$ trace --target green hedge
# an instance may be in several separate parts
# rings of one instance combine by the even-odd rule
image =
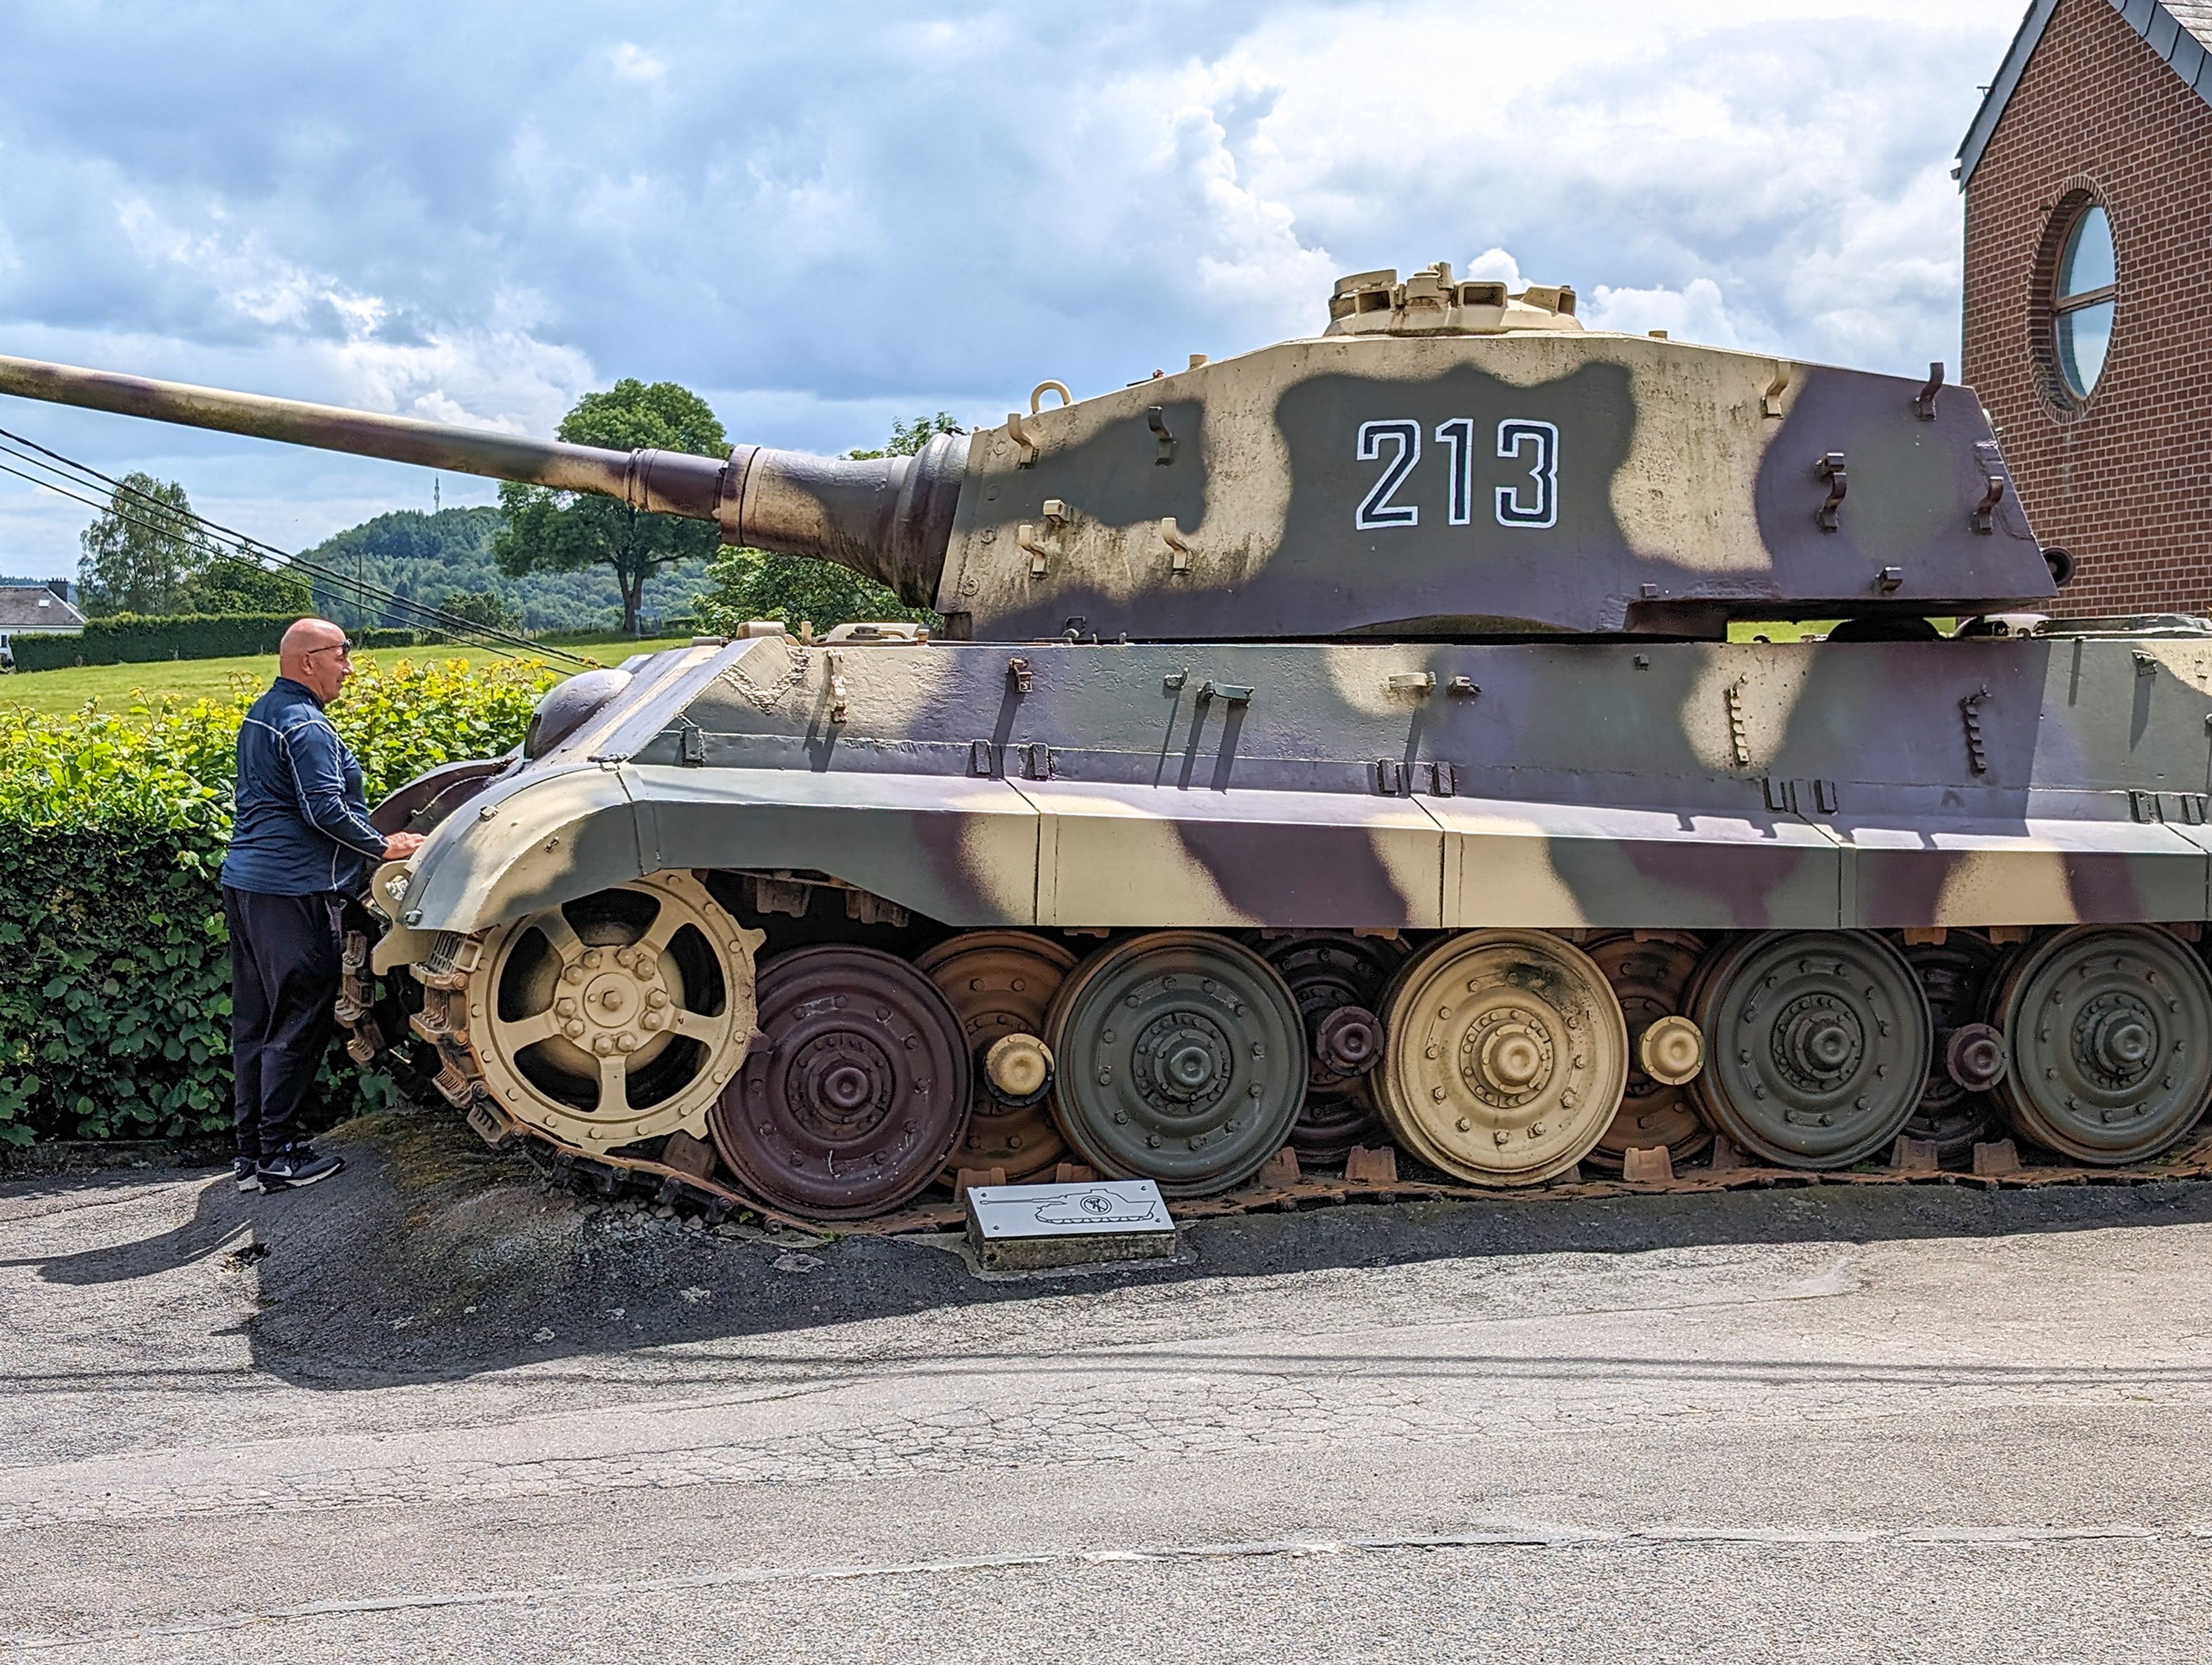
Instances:
[[[283,632],[299,614],[270,614],[146,616],[124,613],[93,619],[77,636],[27,636],[16,639],[12,649],[18,671],[56,670],[76,665],[105,665],[274,653]]]
[[[12,649],[17,670],[27,671],[60,669],[79,665],[106,665],[259,655],[276,653],[284,629],[301,615],[284,614],[149,616],[118,614],[89,621],[81,635],[18,637]],[[413,629],[379,629],[356,633],[355,645],[369,648],[402,648],[420,645],[422,634]]]
[[[121,714],[93,711],[61,718],[0,709],[0,1143],[26,1145],[36,1138],[172,1137],[222,1130],[229,1121],[228,951],[216,876],[228,833],[233,747],[245,701],[159,702]],[[436,763],[500,752],[519,741],[538,695],[556,678],[535,661],[472,671],[459,662],[380,669],[366,662],[330,714],[362,759],[371,800]],[[361,1108],[383,1091],[348,1067],[325,1071],[325,1112],[333,1117]]]

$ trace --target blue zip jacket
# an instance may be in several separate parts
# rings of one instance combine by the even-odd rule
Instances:
[[[234,829],[221,875],[222,884],[235,890],[266,895],[301,896],[329,891],[357,894],[381,860],[386,840],[368,820],[361,766],[325,714],[322,702],[307,687],[282,676],[251,708],[239,731]]]

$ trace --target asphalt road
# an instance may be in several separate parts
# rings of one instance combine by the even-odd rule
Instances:
[[[1331,1211],[1195,1226],[1187,1263],[1165,1271],[983,1284],[945,1243],[722,1240],[637,1215],[586,1212],[458,1146],[414,1136],[356,1144],[354,1167],[319,1192],[249,1201],[214,1177],[158,1173],[0,1185],[0,1657],[42,1660],[1297,1661],[2198,1661],[2212,1650],[2212,1186],[2099,1188],[2033,1195],[1923,1188]]]

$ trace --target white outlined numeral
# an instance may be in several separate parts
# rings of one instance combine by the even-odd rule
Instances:
[[[1451,526],[1471,525],[1472,516],[1474,453],[1474,423],[1470,417],[1461,416],[1437,424],[1434,436],[1447,446],[1450,455],[1448,520]]]
[[[1358,431],[1358,459],[1368,462],[1380,460],[1384,442],[1395,442],[1397,454],[1357,508],[1355,527],[1363,530],[1417,526],[1419,514],[1417,505],[1392,503],[1391,497],[1420,459],[1421,431],[1419,423],[1403,418],[1363,422]]]
[[[1519,459],[1528,445],[1535,447],[1535,462],[1526,471],[1534,485],[1534,503],[1523,501],[1527,488],[1518,483],[1495,488],[1497,524],[1508,528],[1547,528],[1555,526],[1557,515],[1558,428],[1550,422],[1510,417],[1498,423],[1497,456]]]
[[[1522,465],[1523,477],[1494,488],[1494,513],[1498,526],[1512,529],[1549,529],[1558,523],[1559,434],[1555,423],[1535,419],[1508,417],[1498,423],[1496,455]],[[1421,459],[1422,423],[1407,417],[1362,422],[1358,431],[1357,458],[1369,463],[1389,461],[1355,511],[1355,527],[1361,531],[1419,526],[1420,508],[1413,502],[1395,501]],[[1475,493],[1475,422],[1465,416],[1445,419],[1435,426],[1432,437],[1447,449],[1447,522],[1455,527],[1473,525]]]

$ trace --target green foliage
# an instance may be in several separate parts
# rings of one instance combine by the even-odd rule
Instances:
[[[226,699],[155,702],[111,714],[92,706],[66,718],[0,708],[0,946],[9,971],[0,981],[0,1143],[23,1144],[36,1137],[168,1137],[221,1130],[229,1123],[228,965],[217,874],[228,834],[236,726],[259,688],[242,682]],[[463,661],[416,665],[404,660],[386,671],[365,663],[330,714],[361,757],[371,802],[437,762],[501,752],[519,740],[538,695],[556,678],[535,661],[471,671]],[[349,1069],[325,1075],[330,1112],[349,1114],[370,1089]]]
[[[854,450],[844,454],[854,459],[916,455],[930,440],[942,434],[958,434],[965,432],[946,412],[940,411],[933,416],[921,416],[909,421],[894,421],[891,438],[881,450]]]
[[[711,556],[718,542],[712,525],[636,510],[611,499],[509,483],[501,486],[501,511],[507,525],[495,541],[495,559],[501,572],[512,577],[538,570],[569,571],[600,565],[611,568],[623,599],[623,629],[634,634],[639,628],[644,584],[651,574],[684,561]],[[721,458],[730,448],[720,424],[703,399],[673,382],[646,384],[627,378],[607,392],[586,394],[561,424],[557,435],[562,441],[623,451],[645,447]]]
[[[329,716],[362,763],[366,797],[371,805],[432,767],[453,760],[495,756],[520,744],[538,698],[561,678],[539,660],[510,660],[475,669],[463,659],[414,661],[401,659],[386,670],[361,661],[341,696],[328,707]]]
[[[708,571],[714,588],[699,598],[697,610],[702,628],[711,634],[732,634],[750,620],[779,620],[795,631],[802,622],[810,622],[819,630],[854,620],[881,622],[910,620],[937,627],[940,623],[935,612],[904,606],[891,590],[836,563],[748,549],[725,547]]]
[[[143,616],[125,613],[90,619],[82,633],[73,636],[20,637],[11,647],[20,671],[46,671],[76,665],[106,665],[185,659],[220,658],[276,652],[283,633],[301,614],[288,611],[256,614]]]
[[[216,615],[283,614],[295,618],[313,613],[314,599],[308,581],[295,572],[265,570],[240,559],[218,559],[185,581],[179,593],[178,611],[186,614]]]
[[[41,671],[72,666],[228,658],[276,653],[284,630],[306,612],[302,610],[268,613],[150,617],[121,614],[90,620],[80,635],[19,636],[11,649],[20,671]],[[421,640],[415,630],[373,630],[354,634],[355,646],[370,647],[412,647]]]
[[[189,498],[180,484],[163,482],[141,471],[127,474],[111,495],[109,505],[79,537],[82,551],[78,568],[83,610],[88,617],[118,612],[156,614],[182,612],[188,583],[212,562],[214,547],[190,517]]]
[[[794,629],[804,621],[821,630],[850,621],[911,621],[941,629],[941,617],[931,610],[906,606],[890,589],[836,563],[745,548],[722,547],[707,574],[711,587],[696,599],[697,614],[702,628],[710,633],[731,634],[750,620],[778,620]],[[929,441],[941,434],[963,432],[946,412],[894,422],[891,436],[883,450],[853,450],[845,454],[854,459],[916,455]]]
[[[407,601],[433,606],[450,593],[496,593],[523,629],[537,634],[611,630],[620,623],[622,596],[611,570],[599,566],[564,573],[537,569],[518,578],[500,572],[493,551],[502,523],[499,510],[488,507],[428,513],[402,511],[380,515],[305,552],[302,558]],[[319,580],[312,611],[353,631],[403,625],[415,616],[392,603],[364,604],[349,585]],[[679,562],[647,579],[641,602],[647,617],[690,612],[691,595],[705,585],[704,560]]]
[[[450,591],[475,592],[491,588],[498,582],[491,550],[501,522],[495,508],[448,509],[435,514],[404,510],[383,514],[339,533],[303,553],[303,560],[409,601],[428,605]],[[364,601],[349,586],[319,579],[315,585],[316,611],[349,630],[400,627],[404,609]]]
[[[518,613],[496,590],[487,589],[479,592],[447,592],[436,605],[443,613],[494,629],[513,631],[520,628],[521,621]]]

